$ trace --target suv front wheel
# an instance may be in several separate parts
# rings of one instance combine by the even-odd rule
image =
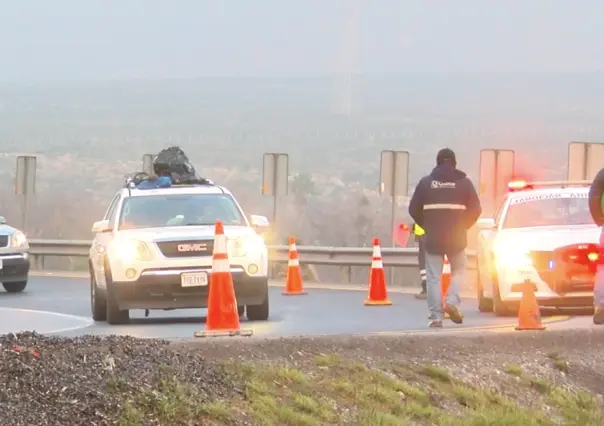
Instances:
[[[129,322],[129,310],[120,310],[117,301],[113,283],[111,273],[108,262],[105,260],[105,268],[107,289],[106,312],[106,316],[108,324],[113,325],[125,324]]]
[[[98,287],[94,271],[90,265],[90,285],[91,305],[92,317],[94,321],[106,321],[107,317],[107,302],[105,296],[102,291]]]
[[[263,302],[259,305],[246,305],[246,315],[248,320],[253,321],[264,321],[268,320],[269,316],[269,305],[268,282],[265,288],[265,294]]]

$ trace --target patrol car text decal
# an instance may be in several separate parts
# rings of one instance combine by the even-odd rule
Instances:
[[[550,199],[575,198],[588,198],[588,193],[584,192],[575,192],[571,193],[562,193],[542,194],[538,194],[523,196],[524,197],[513,198],[510,202],[511,205],[529,202],[534,201]]]

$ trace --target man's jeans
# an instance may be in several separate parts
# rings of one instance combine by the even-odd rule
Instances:
[[[425,249],[425,244],[423,238],[421,238],[420,240],[419,238],[418,249],[418,264],[420,272],[420,278],[422,282],[427,279],[426,278],[426,268],[425,264],[426,264],[425,258],[426,254]]]
[[[425,253],[427,278],[427,296],[428,306],[431,316],[437,320],[442,320],[444,312],[442,302],[441,276],[443,268],[444,256],[432,254],[427,252]],[[465,249],[448,258],[451,268],[451,282],[447,293],[446,304],[458,307],[461,301],[459,294],[460,289],[465,279],[466,265],[466,258]]]
[[[597,270],[595,281],[594,292],[594,306],[597,308],[604,308],[604,265],[598,265]],[[604,245],[604,227],[602,226],[599,243],[602,248]]]

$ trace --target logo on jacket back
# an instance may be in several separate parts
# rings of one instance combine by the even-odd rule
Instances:
[[[444,182],[433,180],[431,182],[431,188],[443,188],[452,189],[456,188],[456,183],[454,182]]]

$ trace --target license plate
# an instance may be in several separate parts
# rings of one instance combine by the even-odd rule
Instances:
[[[208,276],[206,272],[201,272],[199,273],[183,273],[181,276],[181,287],[193,287],[208,286]]]
[[[594,276],[590,274],[577,274],[571,277],[571,283],[575,284],[579,284],[590,283],[594,281]]]

